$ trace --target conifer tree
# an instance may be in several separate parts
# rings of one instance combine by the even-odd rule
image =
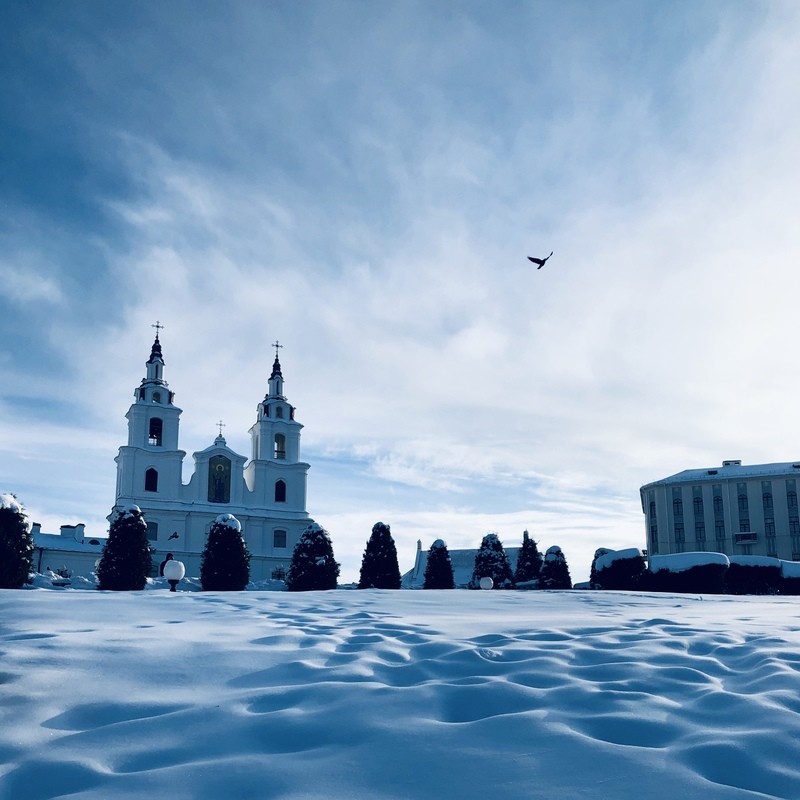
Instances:
[[[552,546],[547,550],[541,572],[540,583],[541,588],[546,589],[572,589],[572,583],[567,563],[564,555],[560,547],[556,546]]]
[[[249,582],[249,569],[250,555],[241,532],[241,523],[231,514],[223,514],[216,518],[210,529],[201,558],[200,578],[203,591],[243,591]]]
[[[24,509],[13,494],[0,494],[0,589],[20,589],[28,579],[31,570],[34,547],[33,539]]]
[[[523,540],[521,549],[518,556],[514,579],[517,584],[539,579],[543,561],[543,557],[538,550],[537,544],[529,535],[526,529],[523,534]]]
[[[287,591],[307,591],[336,589],[340,566],[335,560],[331,541],[327,532],[315,522],[307,527],[294,549],[290,566],[286,576]]]
[[[427,562],[424,575],[424,589],[454,589],[455,587],[452,563],[446,544],[443,540],[437,539],[432,544],[428,552]]]
[[[373,527],[371,535],[366,545],[362,561],[358,588],[400,589],[401,579],[397,556],[396,547],[390,532],[390,526],[378,521]]]
[[[598,560],[603,556],[613,552],[611,549],[602,547],[597,549],[594,554],[590,569],[590,577],[589,581],[591,589],[601,589],[603,588],[598,579],[598,577],[596,565]]]
[[[481,578],[486,577],[492,578],[495,589],[506,589],[514,587],[513,575],[508,557],[500,540],[496,533],[489,533],[483,539],[480,548],[476,554],[472,578],[470,582],[470,588],[479,588]]]
[[[102,590],[143,590],[151,567],[151,550],[147,536],[147,527],[141,510],[136,505],[129,505],[118,510],[110,526],[108,539],[104,547],[97,570],[98,588]]]

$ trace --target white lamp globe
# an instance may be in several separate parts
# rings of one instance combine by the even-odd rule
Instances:
[[[489,576],[485,576],[480,579],[479,584],[481,589],[488,589],[486,590],[493,589],[494,584],[493,579]]]
[[[180,561],[172,559],[165,563],[164,568],[164,577],[168,580],[174,580],[178,581],[184,578],[185,572],[185,565]]]

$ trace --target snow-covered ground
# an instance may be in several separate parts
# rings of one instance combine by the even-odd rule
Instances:
[[[203,593],[154,590],[130,593],[31,590],[0,592],[0,799],[5,800],[160,798],[202,800],[279,798],[512,798],[648,800],[800,797],[800,600],[582,592],[359,591]]]

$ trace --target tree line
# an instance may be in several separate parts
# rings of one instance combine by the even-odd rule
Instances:
[[[568,567],[560,547],[550,547],[543,557],[526,530],[514,572],[497,533],[485,535],[476,554],[469,588],[481,588],[481,580],[491,579],[492,589],[511,589],[516,587],[552,589],[572,588]],[[151,571],[154,551],[149,542],[144,515],[136,505],[129,505],[117,510],[97,567],[98,590],[142,590]],[[212,523],[201,558],[200,582],[204,591],[239,591],[245,589],[250,579],[250,556],[239,521],[231,514],[222,514]],[[329,534],[319,524],[311,523],[304,531],[294,549],[285,580],[289,591],[327,590],[336,588],[340,570]],[[34,544],[24,509],[14,495],[0,495],[0,588],[21,588],[28,580],[32,567]],[[396,548],[389,525],[379,521],[373,527],[362,557],[358,589],[400,589],[401,579]],[[446,543],[438,538],[428,550],[423,589],[455,589],[453,566]]]

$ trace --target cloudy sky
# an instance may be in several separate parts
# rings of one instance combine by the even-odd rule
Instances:
[[[211,444],[220,418],[230,447],[249,455],[248,431],[266,387],[277,337],[288,396],[304,426],[301,456],[310,463],[308,510],[330,532],[346,580],[355,576],[373,522],[390,523],[404,571],[411,567],[417,538],[471,548],[490,530],[513,546],[527,527],[542,548],[560,544],[577,579],[584,579],[595,547],[644,546],[638,486],[682,470],[741,457],[747,464],[798,459],[798,327],[800,232],[800,11],[794,2],[715,1],[503,2],[99,2],[34,3],[9,0],[0,15],[0,491],[14,491],[45,529],[80,520],[101,534],[114,499],[116,451],[126,440],[126,413],[160,319],[168,380],[182,409],[182,447],[190,454]],[[556,253],[539,272],[525,258]]]

